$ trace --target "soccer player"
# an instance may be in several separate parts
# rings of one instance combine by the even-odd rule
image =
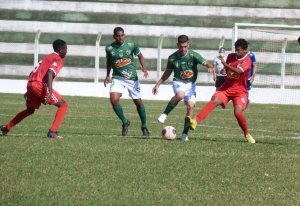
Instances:
[[[105,88],[108,83],[109,83],[110,79],[109,75],[112,67],[113,69],[112,79],[110,87],[110,101],[116,114],[121,120],[123,124],[122,127],[122,135],[125,136],[127,135],[128,129],[130,122],[124,115],[123,110],[119,102],[121,96],[124,90],[124,88],[128,89],[130,96],[135,104],[142,123],[141,128],[143,136],[150,136],[146,123],[146,112],[145,107],[141,99],[141,92],[136,69],[133,55],[138,56],[142,69],[144,73],[144,78],[148,78],[148,73],[145,65],[145,61],[143,56],[135,42],[125,41],[125,36],[123,28],[119,27],[116,27],[113,32],[114,32],[113,38],[116,40],[111,44],[106,46],[106,61],[107,75],[104,84]]]
[[[159,86],[166,80],[167,80],[174,70],[173,89],[175,94],[176,95],[172,97],[165,110],[158,118],[159,123],[164,123],[164,122],[169,114],[183,98],[184,102],[187,106],[187,112],[186,116],[193,116],[194,109],[196,100],[196,81],[198,74],[197,65],[201,64],[207,67],[210,73],[213,70],[212,65],[208,62],[199,54],[189,49],[189,40],[186,35],[182,35],[178,37],[178,42],[177,44],[178,50],[171,55],[170,55],[168,59],[167,68],[161,78],[153,88],[152,92],[155,96],[158,92]],[[185,123],[183,132],[181,138],[184,141],[188,141],[188,135],[189,127],[187,123]]]
[[[246,140],[251,143],[255,143],[255,141],[249,133],[246,120],[243,114],[243,110],[245,109],[247,96],[248,95],[247,84],[248,74],[251,67],[251,59],[247,56],[248,48],[248,42],[244,39],[238,39],[235,43],[235,52],[228,55],[226,63],[223,58],[219,58],[222,62],[224,66],[222,73],[226,72],[227,76],[226,81],[212,97],[211,102],[210,100],[204,108],[198,113],[197,117],[193,119],[190,116],[186,117],[186,121],[188,124],[191,130],[194,130],[201,121],[208,116],[208,115],[216,106],[221,105],[225,108],[230,99],[232,100],[234,107],[234,114],[237,120],[239,125],[243,131],[245,136]]]
[[[298,40],[299,46],[300,44],[300,38],[299,36]]]
[[[47,136],[51,138],[62,138],[62,136],[58,135],[57,130],[63,120],[67,110],[68,105],[63,99],[52,87],[52,82],[57,76],[60,71],[63,67],[63,59],[67,53],[67,46],[66,42],[60,39],[58,39],[53,42],[53,46],[54,52],[46,56],[40,61],[38,66],[30,73],[29,79],[27,85],[27,91],[24,95],[26,102],[27,109],[17,114],[7,125],[0,125],[3,137],[11,130],[11,128],[17,124],[25,118],[31,115],[35,112],[35,109],[39,109],[40,106],[43,102],[44,105],[48,104],[57,106],[58,108],[53,124],[48,133]]]
[[[256,64],[256,60],[255,56],[250,50],[250,44],[248,41],[248,52],[247,54],[250,58],[252,62],[250,71],[249,72],[247,83],[247,89],[248,91],[251,90],[251,86],[254,80],[254,79],[256,72],[257,68]],[[249,91],[248,93],[247,100],[247,104],[245,109],[247,108],[250,101],[249,96]]]
[[[225,50],[222,46],[219,50],[219,56],[216,57],[213,62],[213,80],[216,81],[215,86],[217,91],[220,86],[225,82],[226,78],[226,74],[221,74],[221,72],[220,72],[224,67],[224,66],[219,58],[219,57],[224,59],[225,62],[226,60],[225,54]]]

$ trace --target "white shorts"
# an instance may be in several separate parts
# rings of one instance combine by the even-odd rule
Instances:
[[[192,101],[195,105],[196,101],[196,83],[190,83],[192,82],[186,83],[185,83],[177,81],[173,81],[173,89],[175,94],[175,96],[178,91],[184,91],[185,93],[184,102],[186,106],[188,101]]]
[[[123,94],[124,88],[127,88],[129,93],[129,96],[133,99],[141,99],[141,94],[139,81],[137,79],[136,81],[124,79],[112,79],[110,87],[110,93],[115,92]]]

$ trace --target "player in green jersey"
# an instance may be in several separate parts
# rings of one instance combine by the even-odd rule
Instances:
[[[189,49],[189,43],[187,35],[182,35],[178,37],[178,41],[177,46],[179,50],[169,56],[166,70],[160,79],[154,87],[152,91],[155,96],[158,92],[158,87],[166,80],[167,80],[174,70],[173,88],[175,95],[171,99],[166,108],[164,112],[159,116],[158,121],[163,124],[168,115],[176,106],[184,98],[184,102],[187,106],[187,112],[186,116],[193,115],[196,99],[196,86],[195,82],[197,78],[198,74],[197,65],[201,64],[207,67],[209,72],[213,72],[213,66],[208,62],[199,54]],[[189,127],[187,123],[185,123],[183,132],[181,138],[184,141],[188,141],[188,135]]]
[[[106,54],[107,62],[106,60],[107,75],[104,84],[105,88],[110,81],[110,75],[111,67],[113,70],[112,79],[110,87],[110,101],[117,116],[121,119],[123,124],[122,135],[125,136],[127,135],[129,124],[130,126],[130,121],[126,119],[124,115],[123,110],[119,102],[121,96],[125,88],[127,88],[129,92],[129,95],[133,100],[135,104],[142,123],[141,129],[143,133],[143,136],[150,136],[146,123],[146,114],[145,107],[141,99],[140,83],[139,83],[133,55],[138,56],[140,63],[142,66],[142,70],[144,73],[144,78],[148,78],[148,73],[145,65],[145,61],[143,56],[135,42],[125,41],[125,36],[123,28],[119,27],[114,28],[114,33],[113,37],[116,41],[106,47]]]

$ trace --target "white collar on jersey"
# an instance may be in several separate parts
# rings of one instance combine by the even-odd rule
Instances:
[[[179,50],[178,49],[177,54],[179,58],[183,58],[188,55],[189,51],[188,49],[186,54],[187,55],[185,55],[181,57],[179,54]]]
[[[236,60],[241,60],[247,57],[249,55],[246,54],[245,56],[240,59],[238,59],[236,55],[235,56]]]

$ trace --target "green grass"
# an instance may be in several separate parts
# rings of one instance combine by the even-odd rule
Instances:
[[[179,139],[168,141],[162,139],[160,133],[163,127],[156,119],[166,106],[168,101],[143,101],[146,107],[148,127],[151,134],[151,138],[142,138],[139,118],[132,100],[120,99],[125,115],[132,123],[129,128],[128,137],[121,137],[121,123],[114,113],[108,98],[79,97],[63,96],[70,106],[59,131],[64,139],[50,139],[45,136],[53,121],[56,110],[55,106],[43,106],[33,115],[25,119],[11,130],[6,137],[0,136],[0,205],[238,205],[300,205],[299,179],[300,151],[299,106],[251,104],[244,113],[251,134],[257,140],[257,144],[250,144],[245,141],[233,114],[233,109],[230,104],[226,110],[216,108],[195,130],[189,132],[189,142],[183,142]],[[22,94],[0,94],[0,125],[9,122],[17,113],[25,108]],[[181,136],[186,108],[181,102],[169,116],[164,125],[173,125]],[[204,106],[205,102],[198,102],[195,109],[195,114]]]

